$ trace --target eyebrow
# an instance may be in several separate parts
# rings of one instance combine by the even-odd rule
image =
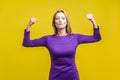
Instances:
[[[62,17],[66,18],[66,16],[60,16]],[[55,18],[59,17],[59,16],[55,16]]]

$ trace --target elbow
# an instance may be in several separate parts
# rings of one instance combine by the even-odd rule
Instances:
[[[22,45],[22,46],[27,47],[29,47],[27,45],[23,44]]]
[[[97,43],[99,41],[101,41],[101,37],[100,37],[96,39]]]
[[[27,43],[23,43],[22,46],[26,47],[30,47]]]
[[[95,37],[94,35],[95,41],[99,42],[97,41],[101,41],[101,35],[96,35]]]
[[[23,40],[22,45],[22,46],[26,47],[30,47],[30,45],[29,41],[27,41]]]

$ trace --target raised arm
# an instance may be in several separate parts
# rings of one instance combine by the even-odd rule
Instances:
[[[88,21],[89,19],[91,21],[93,25],[93,29],[94,31],[93,35],[84,35],[78,34],[76,35],[78,40],[79,45],[81,43],[88,43],[100,41],[101,39],[99,28],[97,25],[95,20],[93,16],[91,15],[93,14],[87,14]]]
[[[31,47],[42,46],[46,46],[46,39],[47,37],[46,36],[36,39],[30,40],[30,29],[32,25],[36,22],[36,19],[35,18],[31,18],[27,26],[27,27],[24,31],[23,45],[25,47]]]

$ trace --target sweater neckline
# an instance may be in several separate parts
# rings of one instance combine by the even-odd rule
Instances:
[[[61,38],[70,36],[72,34],[62,35],[64,36],[59,36],[55,34],[53,35],[56,37]]]

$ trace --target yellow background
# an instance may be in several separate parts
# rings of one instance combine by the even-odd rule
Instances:
[[[86,15],[87,13],[91,13],[95,16],[96,21],[100,27],[100,31],[101,33],[102,39],[100,42],[80,45],[77,49],[76,59],[76,63],[79,73],[81,80],[120,80],[120,48],[119,49],[120,41],[120,9],[119,0],[65,0],[0,0],[0,80],[48,80],[50,65],[50,58],[48,50],[44,47],[26,48],[22,46],[22,43],[24,31],[28,22],[31,17],[36,17],[37,19],[37,23],[31,27],[31,39],[38,38],[45,35],[52,34],[53,34],[53,29],[51,25],[52,21],[52,17],[55,11],[61,9],[65,10],[68,13],[72,28],[73,33],[90,34],[92,34],[92,24],[87,20]]]

